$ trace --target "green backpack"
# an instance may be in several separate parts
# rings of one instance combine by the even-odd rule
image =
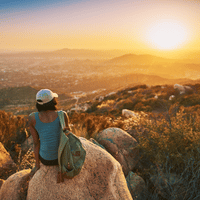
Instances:
[[[72,178],[80,173],[80,172],[85,160],[86,152],[82,145],[82,144],[78,137],[75,136],[72,132],[68,131],[63,132],[62,130],[60,137],[60,142],[58,152],[58,158],[59,170],[57,183],[62,182],[65,180],[62,178]],[[63,111],[59,111],[58,114],[60,121],[62,129],[66,128],[65,127],[65,124],[64,115]]]

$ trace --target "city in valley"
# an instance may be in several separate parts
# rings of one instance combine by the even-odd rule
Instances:
[[[34,102],[34,95],[36,91],[42,88],[49,88],[61,94],[61,102],[65,105],[71,106],[79,101],[80,102],[86,101],[102,95],[107,95],[119,89],[132,85],[146,84],[150,86],[153,85],[173,84],[178,83],[182,84],[193,83],[198,83],[200,78],[200,62],[197,56],[185,59],[172,59],[145,54],[132,54],[121,51],[109,51],[75,50],[63,49],[58,51],[48,52],[35,52],[13,53],[4,53],[0,54],[0,91],[1,95],[0,100],[2,109],[8,110],[13,106],[30,104]],[[6,95],[6,91],[16,86],[18,89],[28,86],[32,89],[24,92],[24,96],[20,99],[20,92],[19,96],[13,97]]]

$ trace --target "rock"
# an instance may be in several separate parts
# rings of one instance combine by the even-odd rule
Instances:
[[[136,147],[138,144],[138,142],[126,132],[119,128],[108,128],[97,134],[96,138],[97,142],[104,146],[107,151],[122,165],[123,173],[124,171],[125,176],[128,175],[129,171],[132,171],[139,159],[139,151]]]
[[[29,174],[31,170],[29,169],[27,170],[23,170],[16,173],[9,177],[3,184],[0,190],[0,200],[25,200],[26,198],[27,188],[28,186]]]
[[[170,101],[174,99],[175,97],[175,95],[171,95],[169,98]]]
[[[139,117],[141,116],[137,113],[133,111],[127,109],[123,109],[122,112],[122,116],[127,117],[125,118],[133,117],[137,119],[141,118]]]
[[[193,90],[190,86],[184,86],[177,84],[175,84],[174,87],[174,89],[178,90],[180,94],[193,94],[194,91]]]
[[[130,171],[127,177],[126,178],[127,183],[129,190],[130,191],[132,196],[134,200],[146,200],[147,196],[147,189],[145,183],[145,182],[141,177],[134,173]]]
[[[57,178],[58,166],[45,166],[41,164],[40,168],[35,174],[29,183],[28,193],[27,196],[27,200],[34,200],[38,199],[47,200],[51,199],[52,200],[63,199],[80,200],[78,199],[85,200],[99,199],[110,200],[122,200],[126,199],[127,200],[132,199],[131,195],[128,189],[126,181],[120,164],[106,151],[90,141],[83,138],[80,138],[84,147],[86,150],[86,157],[85,162],[80,173],[72,179],[65,179],[63,183],[57,183]]]
[[[0,143],[0,177],[5,179],[6,178],[9,176],[12,171],[16,170],[16,165],[12,159],[9,153],[7,152],[2,143]]]
[[[2,186],[5,181],[6,180],[0,179],[0,190]]]
[[[175,84],[174,87],[174,89],[178,90],[180,94],[185,94],[185,90],[184,86],[177,84]]]

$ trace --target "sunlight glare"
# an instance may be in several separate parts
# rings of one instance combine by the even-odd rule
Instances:
[[[148,37],[151,44],[158,49],[164,49],[168,50],[173,49],[180,47],[180,45],[184,45],[183,44],[186,40],[186,35],[187,37],[186,31],[184,27],[177,23],[169,22],[164,22],[156,25],[151,28],[148,34]]]

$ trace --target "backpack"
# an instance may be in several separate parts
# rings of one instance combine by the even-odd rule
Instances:
[[[58,152],[58,158],[59,170],[57,180],[58,183],[64,181],[64,178],[72,178],[80,173],[80,172],[85,160],[86,152],[81,142],[78,137],[75,136],[72,132],[68,131],[63,132],[62,130],[60,137],[60,142]],[[65,124],[64,115],[63,111],[59,111],[58,114],[60,121],[60,123],[63,130],[65,128]]]

